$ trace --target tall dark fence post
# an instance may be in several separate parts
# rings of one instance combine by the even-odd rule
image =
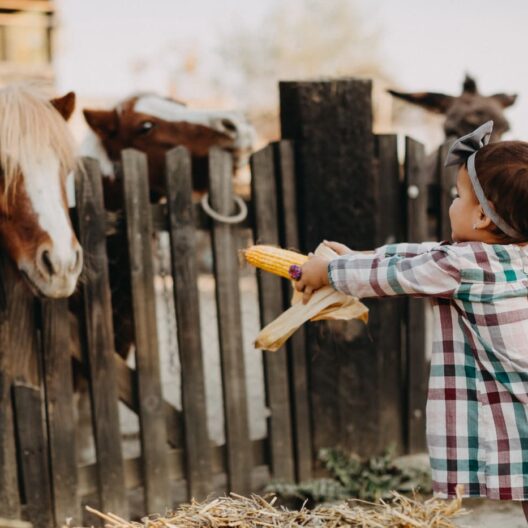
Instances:
[[[374,153],[371,106],[371,81],[348,79],[344,80],[305,82],[281,82],[280,87],[282,138],[296,140],[296,163],[300,237],[301,249],[311,251],[324,239],[337,240],[357,250],[372,249],[377,240],[377,188],[373,165]],[[377,301],[367,303],[371,309],[371,322],[368,329],[359,321],[308,324],[307,329],[315,450],[337,444],[365,455],[378,451],[380,446],[382,387],[383,351],[378,345],[382,322],[379,317]]]
[[[426,307],[427,299],[407,299],[407,324],[406,328],[407,348],[408,403],[407,408],[407,448],[410,454],[426,450],[425,423],[425,408],[427,396],[428,366],[425,349],[426,345]],[[405,184],[408,196],[406,212],[407,216],[406,226],[407,232],[407,240],[411,242],[423,242],[427,240],[428,234],[427,205],[427,185],[425,168],[425,153],[424,146],[410,138],[406,138],[406,156],[404,169],[405,177]]]

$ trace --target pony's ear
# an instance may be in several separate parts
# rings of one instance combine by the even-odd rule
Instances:
[[[71,116],[75,108],[75,104],[76,96],[74,92],[69,92],[62,97],[49,100],[55,108],[63,117],[67,121]]]
[[[517,97],[517,94],[511,94],[499,93],[491,96],[491,97],[499,102],[503,108],[506,108],[513,105],[516,101]]]
[[[83,109],[83,114],[90,128],[99,135],[105,137],[116,132],[118,125],[118,116],[116,110],[99,110]]]
[[[456,97],[440,93],[430,92],[403,93],[392,90],[387,91],[396,97],[416,105],[433,112],[445,114]]]

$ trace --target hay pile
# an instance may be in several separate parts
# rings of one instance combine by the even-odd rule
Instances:
[[[454,528],[454,524],[450,521],[453,517],[466,513],[461,507],[460,496],[451,502],[433,499],[422,502],[394,493],[392,503],[381,502],[376,504],[355,501],[333,505],[322,505],[310,510],[304,507],[297,511],[274,507],[275,498],[269,501],[257,495],[248,498],[233,494],[203,503],[193,502],[182,506],[176,511],[165,516],[150,516],[143,519],[141,523],[129,522],[110,513],[104,514],[91,508],[86,509],[104,520],[106,525],[113,528],[217,528],[238,527],[242,528],[299,527],[327,527],[336,528],[351,527],[374,528]]]

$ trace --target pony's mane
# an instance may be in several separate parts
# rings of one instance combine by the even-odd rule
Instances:
[[[74,141],[65,120],[49,101],[36,87],[29,84],[15,84],[0,89],[0,163],[4,180],[4,198],[8,195],[9,189],[15,186],[21,175],[20,167],[27,161],[48,159],[50,155],[56,156],[61,166],[63,178],[69,172],[75,168],[76,162]]]

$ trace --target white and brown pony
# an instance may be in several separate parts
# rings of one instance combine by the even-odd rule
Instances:
[[[81,146],[81,155],[93,157],[99,160],[106,180],[115,181],[116,173],[115,168],[119,163],[122,149],[135,148],[147,154],[152,201],[156,201],[165,194],[164,169],[166,152],[176,146],[184,146],[189,150],[193,159],[193,186],[195,191],[205,191],[208,185],[207,178],[207,154],[212,147],[220,147],[232,153],[234,171],[246,165],[253,150],[255,137],[255,130],[240,112],[215,110],[193,109],[178,101],[151,94],[144,94],[127,98],[111,110],[99,110],[87,109],[83,111],[91,132]],[[112,207],[111,184],[107,181],[105,186],[107,202]]]
[[[91,130],[81,147],[80,154],[98,159],[101,166],[106,207],[112,211],[122,208],[122,183],[119,177],[119,166],[121,151],[126,148],[135,148],[147,154],[151,201],[156,202],[165,196],[165,153],[175,146],[184,146],[191,152],[194,191],[205,192],[208,186],[207,156],[211,147],[220,147],[232,153],[234,172],[248,163],[253,147],[256,132],[241,113],[232,111],[193,109],[177,101],[151,94],[144,94],[127,98],[111,110],[84,110],[84,116]],[[109,273],[111,282],[116,351],[125,358],[133,339],[130,284],[129,276],[122,271],[129,266],[125,240],[118,235],[108,238]]]
[[[76,165],[76,154],[74,142],[66,123],[73,111],[75,103],[75,95],[70,93],[63,97],[49,101],[33,87],[26,85],[11,85],[0,90],[0,243],[26,279],[33,292],[41,296],[52,298],[68,297],[74,292],[83,264],[82,250],[73,230],[69,215],[66,194],[66,180]]]

